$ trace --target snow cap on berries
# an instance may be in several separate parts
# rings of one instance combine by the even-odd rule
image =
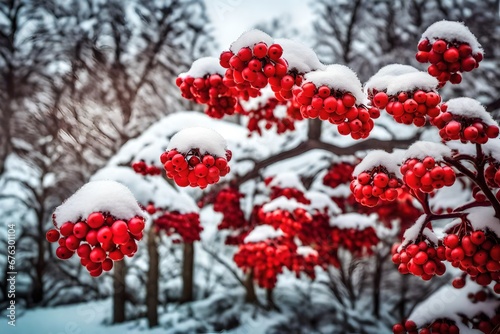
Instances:
[[[296,173],[292,172],[282,172],[284,173],[280,173],[273,177],[272,181],[268,184],[270,188],[274,187],[278,187],[283,189],[286,188],[294,188],[304,193],[306,190],[298,175]]]
[[[375,228],[377,223],[377,215],[365,215],[357,213],[347,213],[335,217],[330,220],[330,226],[339,228],[344,229],[349,229],[364,230],[370,227]]]
[[[481,104],[480,102],[474,99],[466,97],[461,97],[452,99],[446,102],[447,107],[447,111],[454,115],[461,116],[468,118],[478,118],[482,120],[485,124],[498,126],[498,123],[494,121],[490,114],[486,110]]]
[[[195,78],[199,78],[203,77],[208,74],[219,74],[222,76],[224,76],[226,70],[220,65],[219,58],[213,57],[203,57],[194,61],[188,71],[180,74],[178,77],[183,78],[189,76]]]
[[[275,230],[272,226],[268,225],[260,225],[255,228],[245,237],[244,242],[247,243],[254,243],[264,241],[270,239],[274,239],[280,237],[284,235],[283,231],[280,229]]]
[[[435,23],[428,27],[422,35],[421,41],[426,38],[432,42],[439,39],[443,39],[449,42],[456,41],[469,44],[472,49],[473,53],[484,52],[481,46],[476,38],[471,32],[468,27],[465,26],[463,22],[459,22],[442,20]]]
[[[329,214],[340,214],[341,211],[337,204],[332,200],[330,196],[329,196],[323,192],[315,191],[308,191],[304,196],[311,201],[309,208],[312,210],[318,209],[316,210],[322,211],[326,208]]]
[[[336,90],[347,92],[351,93],[356,99],[356,104],[366,104],[367,98],[363,92],[361,83],[355,72],[345,65],[333,64],[335,65],[329,65],[323,70],[312,71],[306,74],[305,75],[305,82],[312,82],[318,87],[324,85]]]
[[[376,167],[381,166],[385,167],[389,173],[394,173],[397,177],[401,177],[401,174],[399,168],[404,152],[405,151],[399,150],[395,150],[392,154],[382,150],[375,150],[368,153],[366,157],[356,166],[353,172],[353,176],[357,176],[361,173],[365,171],[369,171]]]
[[[366,92],[370,90],[374,89],[378,91],[385,91],[391,82],[395,81],[395,77],[405,74],[419,72],[415,67],[409,65],[395,64],[390,64],[383,67],[366,82],[364,87]]]
[[[425,141],[417,141],[408,148],[405,152],[403,160],[405,161],[409,159],[414,158],[422,160],[428,157],[433,157],[436,161],[443,160],[443,157],[450,157],[452,154],[452,150],[447,146],[443,144]]]
[[[181,153],[187,154],[191,150],[194,148],[198,148],[201,154],[209,153],[218,157],[225,157],[227,144],[225,139],[217,132],[215,130],[203,127],[190,127],[182,130],[175,134],[171,139],[167,148],[167,151],[174,149]]]
[[[283,53],[282,57],[287,61],[289,69],[290,70],[296,69],[300,73],[307,73],[311,71],[320,69],[324,70],[327,66],[320,62],[315,52],[310,47],[306,46],[299,42],[288,39],[276,39],[275,43],[279,44],[283,49]]]
[[[395,95],[400,92],[405,91],[413,91],[417,89],[421,89],[427,91],[435,90],[438,85],[438,80],[426,72],[419,71],[419,72],[404,73],[392,78],[390,82],[387,86],[387,95]]]
[[[244,33],[235,41],[231,44],[230,49],[233,53],[237,53],[241,48],[248,47],[252,48],[257,43],[263,42],[269,46],[273,44],[274,42],[273,38],[264,32],[260,30],[256,29],[251,30]]]
[[[53,216],[54,223],[59,227],[64,223],[68,221],[75,222],[82,218],[86,219],[88,215],[94,212],[107,212],[120,219],[129,219],[138,216],[143,216],[144,213],[138,204],[131,191],[124,185],[115,181],[106,180],[94,181],[89,182],[83,186],[59,206],[56,209]]]
[[[299,202],[294,198],[289,199],[284,196],[280,196],[266,204],[262,207],[263,212],[271,212],[279,209],[284,210],[291,212],[298,208],[307,209],[307,206]]]

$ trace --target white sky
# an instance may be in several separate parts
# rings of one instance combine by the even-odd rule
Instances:
[[[291,19],[290,26],[299,29],[310,29],[313,15],[310,6],[310,1],[306,0],[205,0],[208,13],[214,27],[214,34],[219,44],[220,51],[229,49],[230,44],[238,38],[244,32],[254,27],[255,24],[265,21],[269,21],[277,16],[288,15]]]

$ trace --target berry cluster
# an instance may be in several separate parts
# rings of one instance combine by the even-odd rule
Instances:
[[[393,253],[392,260],[398,267],[398,271],[402,274],[406,274],[410,273],[416,276],[420,277],[424,280],[430,280],[435,275],[441,276],[445,273],[446,268],[443,262],[445,259],[445,249],[442,245],[437,247],[430,245],[430,242],[423,240],[409,245],[397,252],[398,247],[393,247]]]
[[[493,162],[488,165],[485,169],[484,175],[488,186],[491,188],[499,188],[500,186],[500,164],[498,163]]]
[[[203,154],[197,149],[193,148],[186,154],[181,153],[174,149],[163,153],[160,157],[161,162],[164,166],[168,178],[173,179],[176,184],[181,187],[188,187],[186,186],[205,188],[210,184],[214,184],[218,182],[220,178],[226,175],[230,170],[228,163],[231,158],[231,153],[228,149],[226,152],[226,157],[220,157],[214,156],[208,153]]]
[[[481,119],[475,118],[470,118],[458,115],[454,115],[446,110],[448,105],[444,104],[440,106],[443,113],[430,121],[439,129],[439,134],[443,140],[447,141],[452,140],[460,140],[463,142],[468,142],[482,144],[486,143],[489,138],[497,138],[499,134],[499,127],[495,125],[486,125]]]
[[[154,220],[154,223],[158,230],[164,230],[169,237],[175,233],[179,234],[185,244],[200,240],[200,234],[203,228],[200,224],[199,213],[188,213],[184,214],[177,211],[165,212]],[[174,239],[173,242],[178,243],[182,241],[178,239]]]
[[[294,242],[287,242],[283,239],[274,239],[260,242],[240,245],[238,250],[234,256],[234,260],[238,267],[242,268],[246,272],[253,269],[254,278],[260,287],[271,289],[275,287],[277,280],[277,275],[283,272],[283,267],[292,268],[292,254],[296,249]]]
[[[395,324],[393,327],[393,333],[396,334],[414,333],[425,334],[429,334],[433,333],[440,334],[456,334],[460,333],[459,329],[456,325],[454,321],[449,319],[437,319],[427,326],[420,329],[418,329],[414,321],[408,320],[403,324]]]
[[[305,118],[319,118],[322,120],[328,120],[330,123],[338,125],[338,130],[341,135],[350,135],[354,139],[367,138],[374,125],[372,118],[378,115],[371,114],[363,105],[356,105],[356,98],[350,93],[332,89],[325,85],[318,87],[313,82],[304,82],[301,86],[294,89],[293,93],[297,102],[300,106],[301,115]]]
[[[100,212],[93,212],[88,216],[86,220],[79,220],[75,223],[71,222],[66,222],[62,224],[59,230],[55,229],[49,230],[46,234],[46,238],[50,243],[58,242],[59,246],[56,250],[56,256],[63,260],[71,258],[75,252],[81,259],[81,265],[86,267],[92,277],[96,277],[101,275],[103,271],[108,271],[112,269],[113,265],[113,261],[121,261],[125,255],[131,257],[134,255],[137,250],[136,240],[141,240],[143,235],[143,230],[145,226],[143,217],[135,217],[128,220],[128,222]]]
[[[292,265],[291,270],[295,273],[297,278],[299,278],[302,271],[309,277],[313,280],[316,278],[315,272],[315,268],[318,262],[318,255],[315,251],[305,255],[294,254],[292,258]]]
[[[360,257],[364,255],[369,255],[373,254],[373,247],[379,243],[379,239],[373,227],[368,227],[362,230],[354,228],[343,228],[333,227],[331,234],[333,244],[346,249],[350,252],[355,256]]]
[[[235,110],[236,99],[233,95],[233,93],[230,88],[225,85],[220,74],[208,74],[203,77],[198,78],[194,78],[190,76],[178,77],[176,80],[176,85],[180,88],[182,96],[187,99],[193,100],[197,103],[207,105],[205,112],[208,116],[221,119],[225,115],[233,115]]]
[[[306,198],[304,194],[301,190],[294,188],[287,187],[283,188],[282,188],[278,186],[272,186],[271,188],[270,199],[272,200],[277,198],[281,196],[283,196],[289,199],[293,198],[297,200],[297,202],[305,204],[310,204],[310,200]]]
[[[488,334],[497,333],[493,330],[497,327],[497,330],[500,323],[500,311],[498,308],[495,315],[491,318],[487,315],[483,313],[478,314],[478,315],[471,319],[470,318],[471,325],[472,323],[472,328],[480,330],[483,333]]]
[[[392,201],[398,197],[398,191],[402,186],[401,180],[396,177],[394,173],[389,173],[384,166],[379,166],[369,171],[361,172],[352,182],[351,180],[350,188],[356,200],[364,206],[372,207],[377,205],[380,199]]]
[[[344,162],[340,162],[342,163],[337,163],[332,165],[323,179],[323,184],[332,188],[335,188],[341,184],[347,183],[352,181],[352,174],[354,170],[354,165]]]
[[[377,92],[371,99],[372,105],[380,109],[385,109],[393,117],[396,122],[409,125],[413,123],[415,126],[420,127],[424,126],[426,122],[426,116],[435,117],[439,115],[441,111],[438,106],[441,101],[440,95],[434,91],[426,91],[418,89],[414,91],[402,92],[396,95],[388,95],[384,92]]]
[[[428,73],[437,78],[442,86],[449,80],[452,84],[459,84],[462,80],[462,75],[458,72],[467,72],[471,71],[479,66],[479,62],[483,60],[483,55],[480,51],[474,54],[470,44],[453,41],[447,41],[443,39],[438,39],[432,42],[427,39],[422,39],[418,45],[418,51],[415,58],[421,63],[428,63],[432,64],[428,68]]]
[[[263,88],[269,83],[273,86],[280,84],[282,79],[286,76],[288,69],[287,61],[282,58],[283,50],[279,44],[273,44],[269,46],[263,42],[259,42],[252,47],[243,47],[235,54],[231,51],[225,51],[220,54],[220,65],[227,69],[223,81],[226,86],[236,88],[236,90],[244,92],[251,97],[255,97],[259,94],[259,90]],[[276,91],[276,96],[281,97],[280,91]],[[287,88],[288,78],[284,81]],[[289,89],[289,91],[295,82],[294,79]],[[291,98],[291,92],[289,98]]]
[[[137,162],[133,162],[131,166],[136,173],[143,175],[153,175],[151,176],[157,175],[161,175],[161,169],[153,165],[147,165],[145,161],[143,160],[142,160]]]
[[[488,285],[493,281],[497,282],[494,288],[496,293],[500,293],[500,246],[498,238],[491,232],[486,233],[480,230],[477,230],[462,234],[462,233],[457,234],[451,233],[446,236],[443,241],[445,248],[445,258],[455,267],[457,267],[468,274],[478,284],[484,286]],[[460,286],[462,283],[457,281],[454,285]]]
[[[455,171],[450,167],[446,165],[442,167],[437,163],[433,157],[428,156],[422,160],[414,158],[407,160],[401,167],[401,172],[403,176],[403,180],[406,185],[412,189],[428,193],[446,186],[452,186],[456,179]]]
[[[286,235],[291,236],[297,235],[300,231],[303,224],[307,224],[312,222],[312,215],[302,208],[297,208],[290,212],[286,210],[278,209],[270,212],[266,212],[261,208],[259,211],[259,220],[265,224],[271,225],[276,229],[281,229]]]
[[[263,122],[265,129],[270,130],[275,123],[277,132],[279,134],[289,131],[295,130],[295,125],[294,123],[295,119],[287,115],[281,118],[275,115],[275,110],[279,105],[291,110],[291,108],[285,106],[289,104],[289,101],[280,101],[275,98],[269,98],[265,104],[259,104],[257,108],[246,111],[241,108],[240,113],[249,117],[247,127],[250,132],[257,132],[260,136],[262,133],[262,129],[259,123]]]
[[[219,230],[226,229],[237,229],[245,227],[247,223],[240,205],[240,199],[245,196],[235,188],[226,188],[218,192],[214,201],[213,208],[214,212],[219,212],[223,214],[223,218],[218,227]]]

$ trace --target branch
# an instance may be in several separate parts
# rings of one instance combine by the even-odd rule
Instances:
[[[218,262],[228,269],[230,272],[242,286],[246,288],[244,281],[240,278],[238,274],[234,269],[217,254],[208,249],[207,246],[202,243],[201,245],[203,250],[207,252],[210,255]]]

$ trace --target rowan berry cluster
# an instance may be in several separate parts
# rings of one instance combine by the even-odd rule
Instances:
[[[170,212],[168,211],[154,219],[154,224],[158,230],[164,230],[168,236],[172,236],[174,234],[178,234],[182,239],[173,238],[173,243],[181,243],[179,242],[190,243],[200,240],[200,234],[203,229],[200,223],[199,214],[197,213],[181,213],[177,211]]]

